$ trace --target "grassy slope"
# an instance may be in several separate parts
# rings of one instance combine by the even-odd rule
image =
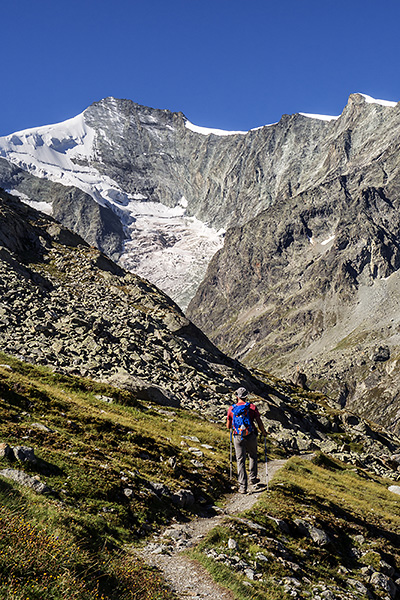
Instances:
[[[22,468],[26,473],[40,477],[55,493],[40,495],[0,477],[0,596],[11,599],[112,598],[124,599],[169,598],[171,594],[165,590],[156,575],[135,562],[128,545],[172,518],[190,516],[189,509],[179,509],[166,497],[159,499],[150,488],[148,481],[165,483],[172,492],[188,488],[209,502],[219,497],[227,487],[228,460],[227,435],[222,427],[199,419],[198,415],[181,410],[165,415],[157,405],[143,405],[128,393],[87,380],[53,374],[48,370],[25,364],[0,354],[0,442],[33,447],[39,460],[36,465],[12,463],[5,459],[0,460],[0,468]],[[180,437],[186,435],[197,436],[201,442],[213,446],[213,450],[202,448],[204,468],[196,469],[190,461],[196,458],[187,448],[200,445]],[[44,425],[53,431],[46,432],[36,428],[34,422]],[[169,457],[177,457],[176,469],[167,462]],[[112,404],[95,397],[100,395],[113,399]],[[132,490],[130,498],[123,493],[128,488]],[[190,512],[200,509],[196,505]]]
[[[240,599],[250,598],[272,600],[290,597],[288,589],[297,591],[299,598],[315,597],[320,586],[328,585],[335,598],[354,598],[358,581],[373,591],[361,569],[369,565],[382,572],[388,569],[384,562],[400,571],[400,514],[399,497],[387,490],[389,482],[328,458],[320,454],[311,462],[293,457],[275,478],[269,490],[251,510],[243,516],[265,528],[262,534],[234,519],[227,519],[225,525],[212,531],[194,554],[214,575],[217,580],[231,588]],[[320,547],[309,538],[302,536],[294,523],[294,519],[304,519],[328,533],[331,541],[326,547]],[[240,572],[225,565],[224,556],[232,557],[236,555],[256,570],[256,580],[250,581]],[[268,517],[284,520],[288,527],[283,532],[276,522]],[[240,546],[237,550],[228,548],[228,538],[236,540]],[[386,593],[375,588],[373,597],[387,597]],[[302,584],[298,587],[286,578],[295,578]],[[260,552],[267,560],[259,560]]]

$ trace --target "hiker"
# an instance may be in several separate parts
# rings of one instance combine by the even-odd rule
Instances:
[[[257,461],[257,429],[254,422],[255,420],[262,435],[266,437],[266,431],[261,419],[260,413],[255,405],[247,401],[248,392],[245,387],[241,387],[235,392],[237,399],[237,403],[229,408],[227,415],[227,428],[233,430],[233,439],[237,464],[239,493],[247,494],[247,485],[248,481],[246,469],[246,455],[249,454],[249,468],[250,484],[255,486],[259,483]]]

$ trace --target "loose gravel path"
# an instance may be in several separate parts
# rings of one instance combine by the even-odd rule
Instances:
[[[226,515],[232,515],[242,512],[251,508],[262,493],[268,488],[264,485],[260,490],[252,491],[245,495],[237,493],[229,495],[224,509],[220,509],[219,514],[210,517],[198,518],[188,523],[175,525],[168,528],[157,538],[153,539],[147,546],[140,551],[142,558],[149,564],[159,568],[172,590],[183,600],[233,600],[232,594],[227,590],[216,584],[208,573],[200,564],[184,555],[182,551],[193,547],[201,541],[211,529],[220,524]],[[268,470],[269,480],[285,464],[286,460],[273,460],[268,463]]]

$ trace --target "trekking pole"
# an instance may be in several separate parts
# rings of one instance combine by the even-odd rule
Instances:
[[[230,480],[232,480],[232,429],[230,429]]]
[[[265,459],[266,483],[267,485],[267,491],[269,491],[269,479],[268,470],[267,451],[267,440],[265,435],[264,440]]]

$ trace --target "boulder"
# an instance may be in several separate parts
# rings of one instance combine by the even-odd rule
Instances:
[[[395,598],[397,591],[396,586],[392,579],[388,576],[384,574],[379,572],[374,572],[371,577],[370,582],[373,586],[379,590],[382,590],[388,594],[389,594],[390,598]]]
[[[301,534],[306,536],[310,538],[318,545],[322,547],[330,543],[330,538],[326,532],[322,530],[317,528],[310,523],[302,519],[296,519],[294,522],[298,529]]]
[[[43,494],[51,492],[51,489],[47,485],[21,471],[13,469],[5,469],[0,471],[0,475],[17,483],[23,486],[28,487],[32,489],[39,494]]]
[[[13,447],[13,449],[14,455],[17,460],[21,462],[28,462],[34,464],[36,464],[37,460],[33,448],[24,446],[15,446],[17,447]]]

